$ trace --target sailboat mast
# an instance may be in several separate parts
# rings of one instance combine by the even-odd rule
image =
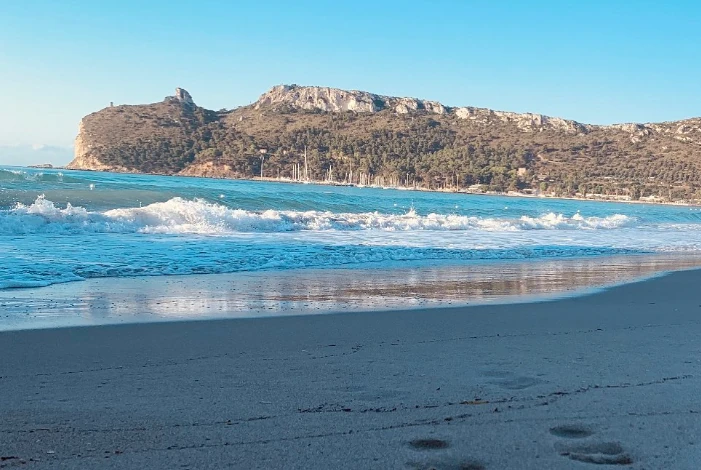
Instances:
[[[308,174],[307,153],[307,147],[305,144],[304,151],[304,177],[305,181],[309,181]]]

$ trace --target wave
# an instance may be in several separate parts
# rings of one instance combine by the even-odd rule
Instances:
[[[32,182],[55,183],[84,183],[85,180],[64,174],[63,172],[55,172],[31,171],[4,169],[0,168],[0,182]]]
[[[27,277],[26,274],[20,274],[16,276],[9,276],[5,279],[0,278],[0,290],[7,289],[20,289],[27,288],[46,287],[50,285],[64,283],[86,280],[85,278],[69,273],[57,276],[50,273],[43,276]]]
[[[602,243],[602,238],[610,238],[606,231],[635,224],[637,219],[618,214],[606,217],[586,217],[579,213],[572,215],[549,213],[536,217],[499,218],[435,213],[421,215],[414,209],[402,214],[313,211],[247,211],[200,199],[188,200],[179,197],[137,208],[121,208],[98,212],[70,204],[60,206],[40,195],[32,204],[18,204],[0,213],[0,251],[4,253],[0,273],[0,289],[34,287],[93,278],[229,273],[247,271],[325,268],[355,265],[478,260],[558,258],[636,253],[640,250]],[[215,235],[206,239],[186,236],[150,237],[140,234],[195,235]],[[280,236],[276,233],[304,231],[306,235]],[[599,231],[598,238],[585,234],[583,230]],[[556,233],[561,230],[579,231],[580,235]],[[29,234],[62,236],[18,237]],[[102,233],[119,236],[91,236]]]
[[[384,231],[448,231],[471,230],[494,231],[553,230],[587,230],[616,229],[634,224],[635,218],[619,214],[603,217],[584,217],[579,213],[569,216],[550,212],[538,217],[502,218],[489,218],[452,214],[435,214],[420,215],[413,209],[404,214],[384,214],[376,212],[356,213],[337,213],[321,211],[285,211],[269,210],[257,212],[231,208],[201,199],[188,200],[179,197],[137,208],[120,208],[102,212],[91,212],[82,207],[69,204],[62,208],[40,195],[31,205],[18,204],[10,210],[0,211],[0,235],[42,233],[71,234],[90,233],[139,233],[223,235],[237,233],[266,232],[379,230]]]

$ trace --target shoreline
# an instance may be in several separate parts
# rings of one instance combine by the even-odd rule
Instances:
[[[457,194],[481,196],[491,196],[536,199],[545,199],[600,202],[628,204],[636,204],[660,206],[701,207],[701,202],[649,201],[596,198],[556,196],[522,193],[513,191],[505,192],[481,192],[456,189],[432,189],[415,187],[395,186],[362,185],[350,183],[315,181],[297,181],[289,179],[281,179],[265,177],[244,178],[219,178],[185,175],[179,175],[158,175],[161,176],[180,176],[198,178],[205,178],[237,180],[255,182],[269,182],[291,184],[307,184],[325,186],[352,187],[403,191],[413,191],[437,193]]]
[[[98,278],[37,288],[0,290],[0,331],[11,331],[119,324],[138,324],[254,318],[330,315],[365,312],[412,311],[440,308],[533,304],[589,296],[625,285],[689,270],[701,270],[701,257],[678,256],[622,255],[550,260],[504,260],[479,263],[447,263],[431,266],[324,269],[309,269],[172,276],[117,278]]]
[[[609,199],[601,198],[573,197],[540,195],[512,192],[501,193],[497,192],[476,192],[464,190],[431,189],[414,187],[362,185],[336,182],[314,181],[297,181],[290,179],[281,179],[269,177],[236,178],[201,176],[174,174],[111,171],[88,169],[78,169],[56,166],[49,168],[42,168],[14,166],[14,168],[40,169],[93,172],[138,175],[191,178],[202,178],[216,180],[245,181],[252,182],[270,182],[275,183],[326,186],[349,187],[404,191],[413,191],[484,196],[490,196],[554,200],[566,200],[586,202],[596,202],[630,204],[637,204],[657,206],[701,207],[701,202],[650,201]]]
[[[591,295],[548,302],[380,312],[138,324],[0,332],[0,374],[3,447],[4,465],[41,469],[86,468],[242,468],[480,468],[559,469],[586,468],[595,463],[645,468],[694,469],[701,458],[701,411],[697,397],[701,379],[698,338],[701,333],[697,271],[675,272],[655,279],[622,285]]]

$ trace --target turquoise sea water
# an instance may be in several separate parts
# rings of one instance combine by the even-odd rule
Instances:
[[[85,279],[336,268],[377,269],[456,264],[487,263],[491,260],[549,260],[652,253],[701,253],[701,210],[695,207],[663,206],[422,192],[382,189],[89,172],[0,167],[0,289],[35,287]]]

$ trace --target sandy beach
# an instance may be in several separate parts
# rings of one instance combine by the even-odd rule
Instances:
[[[601,463],[639,469],[696,469],[701,464],[701,406],[697,397],[701,388],[701,298],[698,287],[701,271],[689,271],[616,287],[598,294],[549,302],[457,308],[31,330],[0,333],[0,455],[2,468],[70,469],[81,468],[231,468],[586,469]]]

